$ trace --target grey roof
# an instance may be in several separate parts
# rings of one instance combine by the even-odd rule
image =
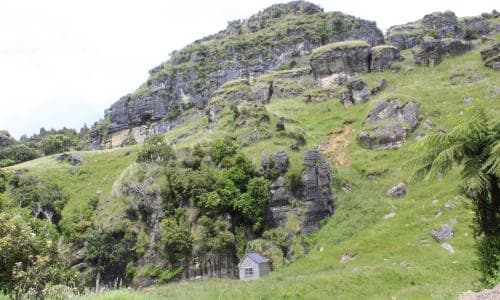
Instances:
[[[259,264],[262,263],[268,262],[268,259],[267,259],[259,254],[254,252],[252,252],[245,255],[255,262]]]

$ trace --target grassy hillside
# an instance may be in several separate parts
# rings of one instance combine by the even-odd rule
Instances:
[[[500,88],[500,75],[483,66],[477,49],[462,56],[445,59],[440,65],[432,68],[414,66],[412,57],[408,52],[399,72],[371,73],[362,76],[371,88],[382,78],[387,80],[387,88],[368,102],[347,108],[340,104],[337,93],[321,103],[305,103],[302,97],[272,100],[266,107],[273,125],[279,117],[285,117],[287,131],[304,132],[307,142],[299,152],[290,152],[289,147],[293,139],[275,132],[271,138],[248,144],[241,149],[258,164],[263,154],[285,149],[291,156],[292,168],[300,165],[303,151],[310,149],[328,149],[330,140],[342,135],[344,146],[335,148],[335,152],[330,156],[335,167],[336,189],[336,212],[314,236],[317,243],[308,255],[276,272],[267,279],[254,282],[243,282],[228,279],[184,282],[149,288],[142,291],[122,290],[94,297],[100,299],[247,299],[306,298],[311,299],[394,298],[455,298],[458,293],[473,288],[478,274],[473,267],[474,251],[472,234],[469,228],[473,215],[467,200],[460,195],[458,170],[438,182],[410,184],[407,196],[396,200],[386,198],[385,193],[392,186],[408,178],[412,171],[406,163],[411,156],[411,147],[416,139],[414,133],[404,146],[397,150],[368,150],[360,147],[356,138],[363,126],[362,122],[378,98],[398,98],[403,101],[414,100],[420,105],[421,122],[428,119],[436,126],[430,130],[424,130],[419,126],[415,133],[422,134],[437,130],[448,130],[456,124],[456,118],[470,105],[464,102],[465,97],[472,96],[474,105],[486,105],[491,116],[497,119],[500,114],[500,95],[494,93],[494,87]],[[100,198],[98,220],[110,226],[121,213],[119,203],[109,196],[114,181],[123,169],[135,159],[135,147],[108,151],[78,153],[86,160],[74,175],[71,166],[57,163],[54,157],[44,158],[13,167],[16,169],[28,169],[30,173],[38,175],[62,185],[72,198],[62,215],[80,207],[97,193]],[[228,107],[221,115],[214,130],[207,129],[204,119],[192,121],[167,134],[166,138],[172,140],[189,133],[176,147],[181,148],[228,134],[242,136],[250,128],[243,127],[234,129]],[[450,254],[431,238],[431,230],[441,224],[455,222],[455,237],[449,241],[457,253]],[[343,265],[340,261],[345,253],[355,258]],[[338,187],[342,183],[348,183],[353,188],[347,192]],[[340,164],[334,162],[339,155],[343,156]],[[444,208],[445,203],[452,204],[452,209]],[[340,133],[350,123],[348,131]],[[380,175],[368,178],[368,173]]]

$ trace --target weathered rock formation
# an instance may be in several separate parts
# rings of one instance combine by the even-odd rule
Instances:
[[[318,48],[313,51],[310,61],[314,76],[317,78],[325,77],[337,73],[343,73],[352,74],[354,73],[369,72],[370,45],[364,41],[346,41],[344,42],[333,43]]]
[[[489,67],[495,70],[500,70],[500,43],[496,43],[484,49],[480,52],[482,60],[484,61],[485,66]]]
[[[366,83],[362,80],[358,78],[351,78],[347,83],[347,91],[340,94],[340,99],[344,106],[349,106],[360,103],[368,101],[371,93]]]
[[[391,45],[382,45],[371,48],[371,53],[370,70],[373,72],[377,72],[389,70],[391,66],[394,61],[400,61],[404,58],[400,55],[400,51],[395,47]]]
[[[415,57],[415,63],[418,65],[432,66],[437,65],[441,62],[444,56],[454,56],[462,54],[472,49],[472,44],[469,42],[463,40],[447,38],[443,39],[435,39],[428,37],[424,37],[419,46],[411,50]]]
[[[198,117],[202,115],[193,113],[186,115],[186,111],[204,108],[216,91],[226,82],[240,78],[254,78],[269,71],[308,65],[308,56],[312,50],[328,43],[347,40],[364,40],[371,46],[383,43],[383,35],[374,23],[336,12],[326,13],[318,6],[304,1],[294,1],[289,3],[274,5],[245,20],[230,22],[225,30],[199,40],[172,54],[170,60],[150,70],[150,78],[134,93],[121,98],[106,111],[104,121],[96,124],[93,128],[91,138],[92,148],[114,147],[119,146],[133,137],[136,141],[140,141],[149,134],[164,133],[179,125],[185,118]],[[262,97],[266,98],[266,87],[262,86]],[[302,26],[306,20],[309,26]]]
[[[380,45],[375,47],[371,47],[364,41],[346,41],[329,44],[315,49],[311,55],[310,62],[314,77],[320,80],[323,86],[327,86],[331,83],[343,84],[348,76],[358,73],[369,72],[373,71],[376,72],[388,70],[395,61],[399,61],[403,59],[399,51],[396,47],[389,45]]]
[[[402,50],[412,48],[416,46],[420,43],[424,36],[428,35],[438,39],[448,38],[469,39],[479,38],[480,36],[490,34],[498,30],[495,26],[495,22],[490,21],[497,17],[492,15],[488,18],[483,16],[469,17],[458,19],[454,13],[450,11],[444,12],[436,12],[426,15],[420,20],[402,25],[398,25],[390,27],[387,32],[387,36],[388,42]]]
[[[274,168],[278,168],[279,177],[271,184],[271,200],[265,216],[266,224],[271,227],[282,226],[286,223],[288,216],[291,214],[298,216],[301,221],[301,230],[304,232],[310,232],[318,229],[320,220],[332,214],[334,210],[334,195],[331,187],[332,183],[330,167],[318,151],[307,151],[304,156],[304,171],[300,180],[297,184],[299,186],[289,186],[285,174],[288,167],[288,157],[285,158],[283,153],[278,153],[274,155]],[[269,168],[268,158],[263,161],[263,167]],[[296,201],[295,205],[291,204]]]
[[[414,102],[409,102],[402,104],[398,99],[386,100],[379,100],[375,104],[374,108],[372,109],[364,122],[364,125],[374,126],[373,128],[364,130],[360,132],[358,137],[362,146],[367,148],[376,149],[396,148],[405,142],[408,133],[416,127],[418,122],[418,105]]]

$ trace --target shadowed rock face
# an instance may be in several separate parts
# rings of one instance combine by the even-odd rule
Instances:
[[[369,72],[369,64],[370,48],[368,44],[355,46],[344,48],[332,48],[334,49],[314,53],[311,59],[311,65],[315,78],[319,78],[331,75],[337,73],[345,73],[349,74],[365,72]]]
[[[318,229],[320,221],[334,212],[334,196],[331,187],[332,183],[330,167],[319,152],[315,151],[309,151],[304,154],[304,171],[301,178],[300,187],[293,191],[287,186],[285,176],[281,174],[271,185],[271,198],[269,206],[266,211],[265,221],[268,226],[273,227],[281,226],[285,225],[289,214],[297,215],[301,221],[301,228],[303,232],[310,232]],[[297,200],[296,206],[291,206],[291,200]]]
[[[391,66],[394,61],[400,61],[404,59],[400,54],[400,51],[396,47],[392,46],[380,46],[372,48],[371,55],[370,68],[371,72],[380,72],[384,71],[389,70]]]
[[[447,38],[441,40],[430,38],[424,38],[420,44],[419,48],[411,49],[415,57],[415,64],[420,65],[431,66],[438,65],[446,55],[453,56],[462,54],[472,49],[472,44],[463,40]]]
[[[418,105],[414,102],[410,102],[403,104],[398,100],[382,100],[378,99],[374,107],[370,112],[364,122],[365,125],[380,125],[372,129],[361,131],[358,137],[362,147],[374,149],[396,148],[403,144],[406,140],[407,134],[417,126],[418,120]]]

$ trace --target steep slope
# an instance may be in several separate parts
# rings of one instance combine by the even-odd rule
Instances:
[[[240,78],[253,78],[271,70],[287,69],[308,64],[308,56],[314,48],[331,42],[347,40],[364,40],[373,45],[383,44],[383,36],[374,23],[337,12],[324,12],[319,6],[303,1],[294,1],[286,4],[279,4],[271,6],[243,21],[238,20],[229,23],[226,29],[216,34],[199,40],[178,51],[173,52],[169,60],[151,70],[149,79],[135,92],[120,99],[106,111],[105,119],[95,125],[91,136],[93,148],[110,148],[127,144],[134,140],[141,141],[150,134],[167,132],[187,119],[198,118],[199,114],[191,108],[203,108],[216,90],[226,82]]]

